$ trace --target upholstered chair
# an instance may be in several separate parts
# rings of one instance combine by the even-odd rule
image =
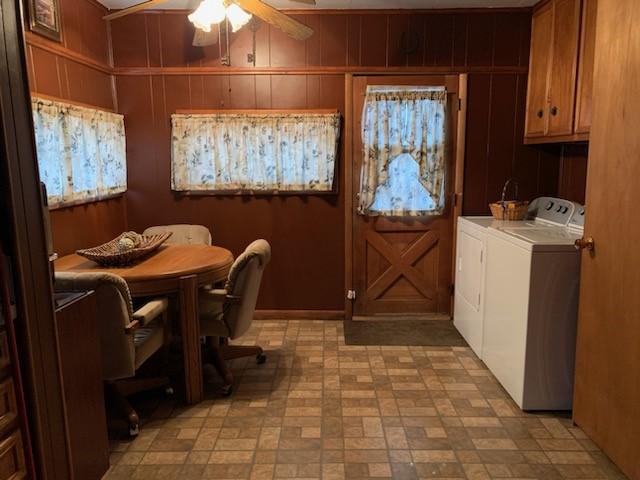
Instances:
[[[164,387],[168,393],[172,393],[169,377],[134,378],[138,369],[155,353],[162,349],[166,359],[169,332],[167,318],[168,301],[165,297],[149,301],[134,312],[130,293],[127,285],[122,277],[109,273],[94,273],[56,272],[54,285],[56,292],[81,292],[93,290],[96,297],[98,330],[100,338],[103,378],[108,398],[128,421],[130,436],[138,435],[140,422],[137,414],[125,397],[135,393]]]
[[[143,235],[150,235],[159,234],[167,232],[172,232],[172,234],[166,242],[168,244],[197,244],[212,245],[212,239],[210,231],[205,227],[201,225],[175,224],[174,225],[158,226],[152,226],[143,231]]]
[[[225,382],[224,394],[232,393],[233,376],[226,364],[227,360],[254,355],[259,364],[267,360],[260,346],[229,345],[227,340],[239,338],[247,331],[252,323],[263,272],[271,257],[271,247],[266,240],[255,240],[245,250],[235,261],[230,270],[224,289],[202,289],[199,294],[199,309],[201,334],[207,337],[207,345],[211,353],[211,361]]]

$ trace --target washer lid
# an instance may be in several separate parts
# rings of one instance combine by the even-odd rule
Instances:
[[[524,228],[516,228],[502,227],[495,229],[510,237],[522,246],[533,251],[575,251],[574,242],[580,235],[563,227],[546,227]]]

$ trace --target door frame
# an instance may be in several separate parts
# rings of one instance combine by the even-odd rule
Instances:
[[[345,74],[345,96],[344,163],[345,227],[345,268],[344,317],[345,321],[353,321],[353,300],[348,298],[348,292],[353,289],[354,255],[353,256],[355,212],[353,199],[354,187],[354,173],[353,164],[356,152],[353,151],[353,136],[359,133],[354,131],[354,119],[359,113],[354,111],[353,107],[354,93],[354,76],[395,76],[418,77],[431,76],[444,76],[430,72],[414,72],[405,74],[397,72],[381,73],[363,73],[357,74],[349,73]],[[457,219],[462,213],[464,177],[464,170],[467,106],[467,82],[468,74],[458,74],[458,89],[457,94],[459,102],[456,137],[452,139],[454,159],[450,162],[454,165],[452,213],[452,247],[451,278],[455,282],[455,265],[456,231]],[[451,311],[453,316],[453,295],[451,301]]]
[[[52,286],[43,214],[43,201],[36,158],[30,94],[28,86],[21,13],[18,2],[14,0],[0,0],[0,115],[0,129],[4,139],[0,143],[0,156],[4,159],[0,164],[0,216],[6,228],[1,233],[4,253],[10,258],[18,318],[15,322],[17,348],[27,410],[29,432],[23,432],[23,438],[30,438],[34,464],[35,473],[29,471],[28,476],[48,480],[67,480],[72,478],[59,359],[52,293]],[[25,452],[30,464],[31,452]]]

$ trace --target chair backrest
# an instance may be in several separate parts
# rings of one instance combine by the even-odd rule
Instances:
[[[54,287],[57,292],[81,292],[93,290],[96,297],[96,319],[100,338],[103,376],[104,380],[113,380],[135,376],[135,350],[133,334],[126,334],[125,329],[132,317],[132,305],[130,293],[127,285],[122,277],[109,273],[96,273],[56,272]]]
[[[144,230],[143,235],[150,235],[159,234],[167,232],[172,232],[171,237],[167,240],[166,244],[197,244],[212,245],[212,239],[210,231],[205,227],[201,225],[175,224],[174,225],[158,226],[153,226]]]
[[[263,272],[271,257],[271,247],[267,241],[261,239],[251,243],[235,261],[231,268],[225,288],[228,294],[240,297],[240,301],[236,303],[228,303],[225,307],[224,320],[229,328],[231,339],[239,337],[247,331],[253,320],[254,312]]]

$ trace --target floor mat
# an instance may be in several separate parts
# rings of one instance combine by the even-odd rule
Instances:
[[[344,328],[345,344],[350,345],[393,346],[468,346],[465,341],[455,328],[452,321],[442,320],[396,319],[398,320],[344,321]]]

